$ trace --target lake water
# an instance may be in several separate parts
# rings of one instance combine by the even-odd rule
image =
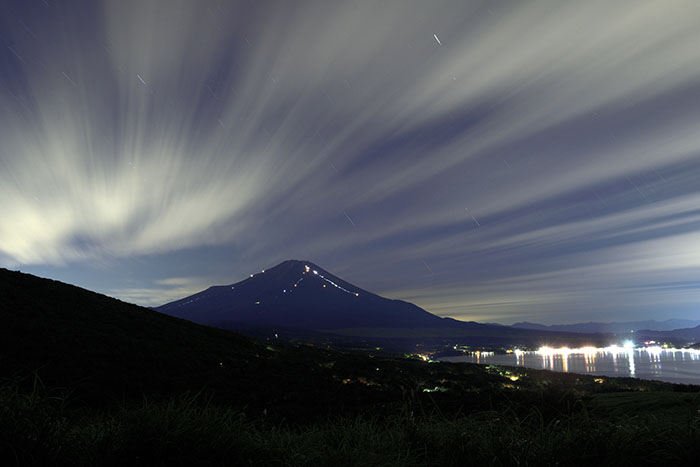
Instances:
[[[692,349],[666,349],[658,347],[647,347],[637,348],[613,346],[606,348],[561,349],[543,348],[537,351],[518,351],[508,354],[496,354],[489,352],[468,353],[463,356],[447,357],[440,359],[445,361],[464,362],[498,365],[517,366],[583,374],[639,378],[657,380],[675,383],[696,384],[700,385],[700,351]]]

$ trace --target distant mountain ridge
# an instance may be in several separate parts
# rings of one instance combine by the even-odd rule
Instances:
[[[668,331],[695,327],[700,325],[700,320],[674,319],[670,319],[662,321],[652,320],[623,322],[612,322],[608,323],[600,322],[595,322],[579,323],[559,325],[544,325],[536,323],[526,322],[519,322],[512,324],[513,328],[547,331],[571,332],[589,334],[602,333],[628,333],[632,331],[636,332],[641,330],[658,331]]]
[[[652,330],[646,329],[637,331],[635,334],[641,338],[648,340],[658,340],[663,341],[668,340],[680,342],[684,345],[692,344],[696,344],[700,342],[700,325],[690,328],[681,328],[669,330]]]

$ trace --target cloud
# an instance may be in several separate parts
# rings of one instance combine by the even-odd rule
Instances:
[[[138,303],[145,306],[158,306],[193,294],[202,291],[210,286],[205,279],[198,277],[173,277],[152,281],[149,287],[129,287],[105,291],[108,294],[117,297],[125,301],[133,303]]]
[[[587,271],[617,288],[607,306],[621,309],[630,287],[658,282],[659,274],[679,280],[698,266],[692,252],[697,224],[700,107],[692,99],[700,87],[700,11],[692,1],[487,3],[390,1],[381,3],[277,2],[263,6],[207,1],[104,1],[85,6],[74,2],[3,9],[0,87],[0,261],[7,265],[68,266],[115,258],[121,261],[165,256],[206,247],[221,250],[218,261],[232,263],[224,283],[288,257],[309,257],[367,288],[414,300],[439,314],[503,319],[525,315],[569,309],[572,315],[601,310],[598,298],[603,281],[580,281],[576,274]],[[194,286],[141,279],[154,287],[107,289],[140,303],[152,303],[158,294],[171,297]],[[676,292],[649,290],[661,303],[673,303]],[[426,278],[425,260],[436,273]],[[164,267],[162,281],[174,280]]]

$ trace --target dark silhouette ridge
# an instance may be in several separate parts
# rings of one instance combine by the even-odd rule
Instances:
[[[59,386],[77,386],[93,397],[102,392],[140,394],[147,390],[154,393],[193,388],[204,382],[215,385],[223,378],[219,362],[225,362],[229,367],[245,367],[254,356],[264,353],[264,345],[248,337],[191,323],[68,284],[27,274],[0,269],[0,375],[7,376],[38,370],[45,384]],[[235,361],[230,358],[231,353],[239,356]]]
[[[523,329],[531,329],[549,331],[574,332],[579,333],[628,333],[631,331],[648,330],[655,331],[668,331],[680,329],[686,329],[698,326],[700,321],[696,320],[680,319],[669,319],[662,321],[652,320],[621,322],[592,322],[568,324],[556,325],[545,325],[529,322],[517,322],[511,326]]]

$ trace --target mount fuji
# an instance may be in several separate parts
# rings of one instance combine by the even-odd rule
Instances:
[[[347,282],[309,261],[288,260],[235,284],[211,287],[201,292],[155,308],[159,312],[205,325],[242,331],[246,329],[292,329],[318,333],[380,339],[399,338],[423,342],[427,339],[465,338],[464,342],[487,344],[521,343],[526,344],[592,342],[591,335],[584,338],[581,334],[512,328],[514,327],[461,321],[437,316],[411,303],[382,297]]]
[[[443,327],[450,326],[455,320],[441,318],[405,301],[387,299],[362,289],[341,279],[309,261],[287,260],[272,268],[263,271],[235,284],[223,286],[214,286],[196,294],[155,308],[161,312],[198,323],[217,326],[236,324],[271,325],[316,330],[351,328],[406,328]]]

